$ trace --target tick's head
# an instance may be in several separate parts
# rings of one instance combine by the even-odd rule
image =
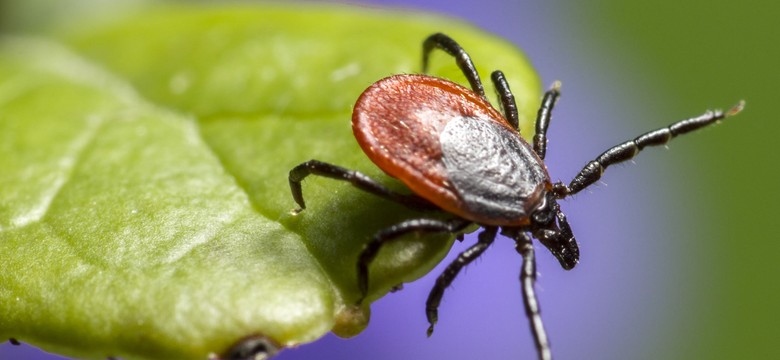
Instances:
[[[553,193],[549,193],[545,196],[545,200],[531,215],[531,231],[534,235],[558,260],[563,268],[567,270],[574,268],[579,260],[579,250],[578,245],[565,216],[560,210],[560,208]]]

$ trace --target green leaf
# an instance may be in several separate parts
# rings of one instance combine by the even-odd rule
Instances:
[[[441,215],[418,213],[370,196],[342,182],[312,177],[303,184],[308,209],[296,216],[286,177],[290,167],[313,158],[362,171],[396,189],[406,191],[367,160],[352,137],[350,123],[351,105],[366,86],[387,75],[419,71],[421,39],[440,30],[457,39],[469,52],[483,75],[499,68],[505,72],[519,104],[523,127],[530,126],[539,98],[539,82],[523,55],[510,45],[455,20],[411,13],[373,12],[342,7],[175,7],[152,9],[104,24],[85,22],[46,38],[6,37],[0,40],[0,261],[0,337],[18,339],[49,350],[90,359],[116,355],[128,359],[203,359],[212,354],[221,354],[245,336],[263,335],[282,347],[313,341],[331,330],[343,336],[355,335],[367,324],[368,309],[351,306],[357,298],[355,263],[364,242],[378,230],[406,218]],[[370,301],[381,297],[394,286],[423,276],[448,252],[452,238],[412,236],[385,247],[371,268]],[[433,73],[465,83],[452,58],[438,51],[433,58]]]

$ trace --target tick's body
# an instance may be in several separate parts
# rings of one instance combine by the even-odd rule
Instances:
[[[395,75],[381,80],[369,87],[358,99],[353,114],[353,131],[358,142],[369,158],[386,173],[401,180],[415,193],[444,210],[460,217],[480,224],[504,226],[528,225],[528,215],[543,202],[544,189],[549,189],[551,184],[543,163],[519,134],[488,102],[467,88],[446,80],[424,75]]]
[[[631,159],[645,147],[664,144],[675,136],[701,128],[741,111],[743,102],[726,112],[711,112],[658,129],[612,147],[587,164],[568,186],[560,182],[552,183],[543,162],[547,144],[546,133],[559,92],[557,83],[545,95],[538,113],[533,145],[523,140],[518,131],[518,116],[514,98],[502,73],[498,70],[491,74],[504,114],[498,111],[486,100],[481,80],[467,53],[453,40],[442,34],[434,34],[423,42],[423,71],[427,68],[428,55],[437,47],[453,56],[471,85],[471,90],[449,81],[425,75],[396,75],[381,80],[370,86],[359,98],[353,112],[353,132],[363,151],[382,170],[406,184],[414,194],[400,194],[389,189],[360,173],[315,160],[303,163],[290,170],[289,181],[293,196],[302,211],[305,207],[300,181],[312,174],[347,181],[363,190],[416,209],[444,211],[453,215],[448,221],[429,218],[410,219],[380,231],[364,247],[357,262],[358,287],[362,295],[359,304],[368,292],[368,267],[383,244],[413,232],[441,232],[458,234],[473,222],[483,227],[476,243],[457,257],[438,278],[426,302],[426,314],[430,325],[429,336],[438,318],[438,307],[445,290],[463,267],[481,255],[493,241],[498,231],[515,241],[517,250],[524,260],[520,276],[525,307],[540,359],[551,359],[552,355],[534,290],[535,274],[535,256],[531,238],[535,238],[551,251],[565,269],[572,269],[579,260],[579,248],[566,218],[556,202],[582,190],[597,181],[609,165]]]

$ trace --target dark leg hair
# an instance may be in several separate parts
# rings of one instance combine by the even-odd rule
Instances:
[[[516,242],[516,250],[523,258],[523,263],[520,275],[520,279],[525,310],[535,342],[538,354],[540,360],[548,360],[552,359],[552,355],[549,340],[540,314],[541,312],[538,300],[534,288],[536,276],[536,270],[535,255],[531,239],[527,233],[518,231],[511,235]]]
[[[555,81],[549,90],[545,93],[540,107],[537,114],[533,144],[534,150],[543,161],[546,155],[547,139],[546,135],[550,122],[552,114],[552,111],[560,95],[561,82]]]
[[[426,304],[426,315],[430,325],[427,331],[428,336],[432,335],[434,327],[438,320],[438,308],[445,290],[457,276],[461,269],[476,259],[493,243],[497,231],[497,227],[487,227],[478,235],[478,242],[464,251],[452,262],[447,267],[442,274],[438,277],[434,286],[430,292]]]
[[[571,182],[568,187],[560,183],[555,184],[554,191],[559,198],[579,192],[600,179],[605,169],[610,165],[631,159],[647,146],[655,146],[665,144],[676,136],[696,130],[738,113],[743,109],[745,102],[741,102],[725,112],[721,111],[708,111],[700,116],[676,122],[666,127],[648,132],[632,140],[624,142],[609,149],[587,164]]]
[[[479,75],[470,57],[464,49],[455,41],[447,35],[440,33],[435,33],[424,40],[423,44],[422,73],[427,73],[429,61],[429,55],[434,48],[438,48],[443,50],[455,58],[457,64],[471,85],[472,90],[484,98],[485,92]]]
[[[457,233],[472,223],[470,221],[458,218],[448,220],[426,219],[415,219],[407,220],[380,231],[375,235],[370,242],[365,245],[359,257],[357,267],[358,287],[362,297],[356,303],[361,304],[368,292],[368,266],[373,261],[381,247],[386,243],[407,234],[415,232],[440,233]]]
[[[519,131],[519,118],[518,111],[513,93],[511,91],[504,75],[500,70],[496,70],[490,75],[498,95],[502,110],[507,120],[514,129]]]
[[[294,200],[300,207],[297,212],[306,208],[302,193],[301,185],[301,181],[311,174],[338,180],[347,181],[357,188],[389,200],[399,203],[416,210],[434,210],[439,208],[426,200],[414,194],[401,194],[389,189],[363,174],[359,172],[346,169],[342,167],[323,162],[316,160],[311,160],[294,167],[289,173],[289,183]]]

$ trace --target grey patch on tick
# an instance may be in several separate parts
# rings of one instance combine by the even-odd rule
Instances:
[[[469,209],[473,212],[486,215],[494,219],[520,219],[528,216],[526,206],[532,205],[528,200],[537,192],[547,179],[547,175],[530,148],[521,141],[518,136],[490,120],[477,118],[461,117],[450,121],[439,136],[445,166],[450,180]]]

